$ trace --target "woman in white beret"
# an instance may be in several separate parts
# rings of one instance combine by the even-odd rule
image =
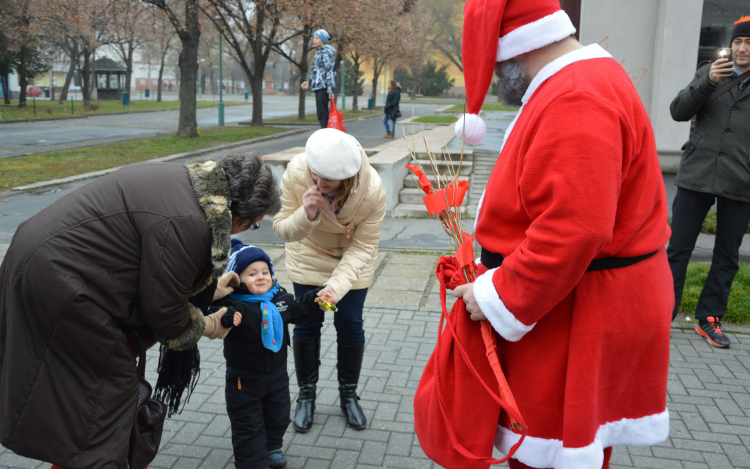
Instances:
[[[282,210],[274,217],[274,233],[286,242],[286,266],[297,296],[323,285],[318,297],[338,306],[333,318],[337,334],[338,379],[341,407],[350,426],[358,431],[366,427],[366,418],[359,403],[356,392],[364,351],[363,307],[368,289],[371,285],[376,267],[378,246],[385,210],[385,191],[377,171],[370,166],[367,157],[356,138],[337,130],[328,128],[316,131],[307,141],[304,153],[297,155],[290,161],[282,178]],[[294,328],[293,347],[297,379],[300,390],[293,425],[298,432],[308,432],[312,427],[318,376],[321,330],[325,314],[321,311],[318,316]]]

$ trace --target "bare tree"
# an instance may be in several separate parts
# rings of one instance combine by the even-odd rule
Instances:
[[[142,0],[151,4],[163,11],[168,17],[181,41],[182,47],[179,58],[180,75],[181,83],[179,96],[180,100],[180,112],[177,136],[197,137],[196,98],[196,79],[198,64],[197,59],[201,33],[199,25],[199,15],[200,11],[199,0],[182,0],[172,5],[165,0]],[[178,4],[184,7],[184,20],[180,20],[175,12]]]
[[[159,63],[157,95],[157,102],[162,102],[162,87],[164,72],[168,54],[174,49],[173,45],[173,41],[176,34],[166,15],[161,10],[154,10],[147,17],[148,21],[147,30],[145,34],[147,38],[142,46],[143,50],[143,54],[149,63],[154,62]]]
[[[147,8],[137,0],[110,0],[112,7],[110,14],[110,23],[107,29],[107,41],[114,49],[126,67],[126,78],[125,89],[130,93],[133,68],[133,60],[135,51],[151,40],[150,31],[151,15]]]
[[[427,38],[434,47],[446,58],[450,61],[462,72],[462,25],[464,0],[422,0],[421,4],[423,13],[428,19],[431,26],[427,32]]]
[[[285,13],[286,3],[282,0],[206,0],[205,14],[209,17],[234,51],[240,64],[247,75],[253,95],[252,126],[259,126],[263,125],[262,112],[262,84],[266,65],[271,50],[290,39],[294,36],[279,37],[281,20]],[[246,54],[250,59],[249,63]]]

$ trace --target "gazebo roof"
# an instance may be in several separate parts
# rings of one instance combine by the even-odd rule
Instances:
[[[93,67],[95,71],[118,71],[125,72],[126,68],[122,65],[116,61],[106,57],[104,57],[94,61]]]

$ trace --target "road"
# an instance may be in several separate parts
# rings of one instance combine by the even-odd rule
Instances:
[[[123,114],[117,115],[96,115],[81,119],[53,120],[7,124],[0,125],[0,158],[56,151],[122,140],[147,137],[177,130],[179,110]],[[269,119],[296,115],[298,111],[299,96],[268,96],[263,98],[263,119]],[[239,105],[228,101],[225,111],[225,123],[229,125],[252,119],[252,103]],[[197,109],[197,120],[199,128],[214,126],[218,124],[218,111],[216,107],[205,107]],[[306,111],[310,113],[315,111],[315,98],[306,98]],[[203,97],[210,100],[210,94]],[[350,98],[346,103],[351,106]],[[383,111],[373,111],[379,114]]]

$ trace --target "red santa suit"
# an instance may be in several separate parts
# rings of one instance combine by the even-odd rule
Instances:
[[[668,437],[669,417],[666,402],[671,313],[674,299],[671,276],[664,247],[670,237],[665,191],[653,135],[648,116],[629,77],[616,61],[597,44],[567,54],[545,66],[534,78],[523,99],[524,104],[506,134],[504,144],[481,201],[474,234],[482,248],[504,256],[503,264],[480,275],[472,288],[478,304],[500,337],[498,356],[530,433],[513,457],[531,467],[577,469],[602,468],[603,449],[615,445],[655,445]],[[656,253],[628,267],[586,271],[592,260],[607,257],[634,257]],[[505,453],[520,437],[503,421],[497,428],[496,446]]]

